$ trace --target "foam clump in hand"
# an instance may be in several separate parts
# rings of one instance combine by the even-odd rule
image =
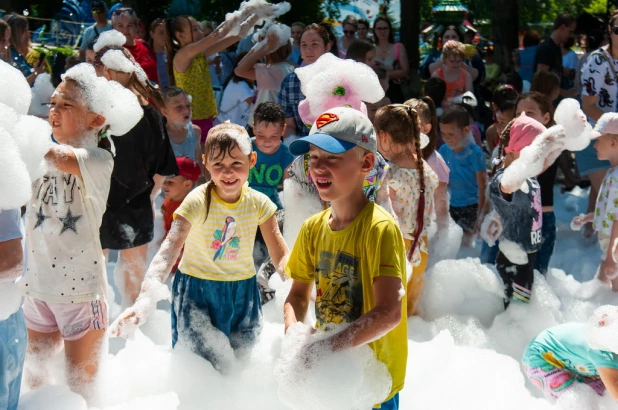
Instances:
[[[275,50],[283,46],[289,42],[291,37],[291,31],[290,27],[284,24],[274,23],[270,22],[265,24],[261,30],[255,34],[253,38],[256,43],[259,43],[262,47],[266,45],[270,37],[276,37],[277,41],[276,45]]]
[[[320,115],[331,108],[346,106],[366,113],[366,108],[363,102],[375,103],[381,100],[385,94],[374,71],[367,65],[351,60],[342,60],[330,53],[325,53],[314,63],[294,70],[301,83],[301,89],[306,98],[299,105],[299,114],[305,124],[313,124]]]
[[[18,70],[0,59],[0,91],[0,103],[4,104],[11,107],[20,115],[24,115],[28,113],[32,98],[32,91],[23,74]]]
[[[95,53],[106,47],[122,47],[126,42],[126,38],[123,34],[116,30],[109,30],[100,34],[98,38],[93,47]]]
[[[586,340],[589,346],[594,349],[608,351],[618,354],[618,306],[609,305],[605,305],[596,309],[588,320],[586,328]]]
[[[97,76],[93,67],[89,64],[82,63],[75,66],[70,69],[62,76],[63,80],[70,79],[77,82],[82,90],[85,90],[83,96],[89,109],[93,112],[102,116],[106,119],[105,126],[109,126],[109,133],[116,136],[122,136],[131,130],[139,121],[143,115],[143,111],[134,93],[118,83],[114,81],[108,81],[104,78]]]
[[[31,194],[31,183],[27,167],[20,156],[20,152],[14,140],[7,130],[0,126],[0,162],[2,170],[2,175],[0,178],[0,192],[4,192],[0,197],[0,210],[18,208],[25,204],[30,198]]]
[[[32,88],[32,100],[28,114],[43,117],[47,117],[49,112],[49,104],[51,96],[55,90],[55,88],[51,81],[51,75],[48,73],[40,73],[37,77]]]
[[[357,409],[370,408],[386,399],[391,389],[392,380],[386,365],[377,359],[370,347],[366,345],[334,352],[318,342],[343,329],[342,328],[329,332],[318,332],[313,335],[310,326],[302,323],[297,323],[288,329],[282,343],[281,354],[275,366],[275,377],[278,382],[278,397],[284,404],[295,410],[330,409]]]
[[[33,181],[43,176],[46,170],[46,164],[44,158],[52,143],[51,138],[52,129],[47,121],[30,115],[26,116],[22,116],[12,129],[11,134],[18,147],[22,159],[27,167],[31,181]]]
[[[592,127],[587,121],[586,116],[580,108],[580,104],[577,100],[570,98],[562,99],[555,112],[554,117],[556,124],[562,126],[565,134],[564,145],[564,150],[575,151],[580,151],[586,148],[590,142],[590,135],[592,131]]]
[[[258,16],[259,18],[255,25],[260,25],[267,21],[270,21],[286,13],[292,8],[289,2],[283,2],[275,4],[270,3],[265,0],[248,0],[242,2],[238,10],[232,13],[228,13],[225,18],[227,22],[242,16],[252,14]]]
[[[426,275],[420,307],[421,315],[425,320],[434,320],[442,316],[451,315],[472,316],[477,318],[486,326],[490,326],[495,316],[504,311],[503,299],[504,295],[504,288],[494,273],[477,259],[468,258],[463,260],[445,260],[437,263],[432,269],[430,274]]]

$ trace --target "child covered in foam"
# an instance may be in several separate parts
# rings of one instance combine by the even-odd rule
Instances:
[[[109,189],[113,163],[108,134],[124,135],[141,119],[142,111],[134,94],[117,83],[96,76],[94,68],[86,64],[81,64],[68,71],[52,96],[49,119],[56,144],[51,145],[46,155],[49,167],[45,174],[34,182],[26,220],[26,249],[28,256],[25,276],[18,284],[25,295],[24,310],[28,331],[30,363],[37,364],[28,369],[28,382],[33,389],[47,382],[46,366],[64,340],[70,386],[74,391],[88,396],[91,383],[97,372],[100,356],[100,348],[104,338],[108,320],[107,293],[107,277],[104,258],[99,237],[99,231]]]

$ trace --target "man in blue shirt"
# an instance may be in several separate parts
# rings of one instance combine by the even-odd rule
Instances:
[[[108,9],[104,1],[100,0],[94,0],[91,5],[92,14],[95,21],[95,24],[85,29],[81,41],[79,54],[81,62],[85,60],[85,55],[88,43],[94,38],[98,38],[101,33],[113,29],[110,23],[107,19],[107,11]]]

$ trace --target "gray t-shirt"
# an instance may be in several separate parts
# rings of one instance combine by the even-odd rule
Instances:
[[[111,30],[112,28],[111,24],[108,22],[105,27],[101,28],[96,26],[96,23],[89,27],[84,30],[80,47],[80,50],[86,50],[88,44],[91,39],[100,36],[101,33]]]
[[[528,253],[537,251],[540,247],[542,239],[542,212],[541,193],[540,186],[536,178],[528,178],[525,183],[528,188],[526,193],[520,189],[509,195],[503,194],[500,188],[500,183],[505,169],[499,169],[491,181],[490,186],[490,199],[493,207],[501,217],[503,226],[502,237],[506,239],[521,245],[524,249]]]

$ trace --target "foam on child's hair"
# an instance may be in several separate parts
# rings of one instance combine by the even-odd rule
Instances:
[[[123,34],[116,30],[109,30],[100,34],[98,38],[93,47],[95,53],[106,47],[122,47],[126,42],[126,38]]]
[[[252,147],[251,140],[249,136],[246,132],[236,132],[232,130],[229,130],[225,133],[231,138],[235,140],[238,146],[242,153],[246,155],[250,155],[252,151]]]
[[[143,115],[143,111],[134,93],[133,92],[114,81],[108,81],[104,78],[98,77],[92,65],[83,63],[75,66],[68,70],[62,77],[63,80],[70,79],[77,82],[80,86],[83,96],[88,107],[92,112],[100,115],[105,118],[105,125],[109,126],[109,133],[116,136],[122,136],[131,130],[139,121]]]
[[[125,73],[134,73],[142,84],[147,84],[148,80],[146,73],[140,65],[131,61],[127,58],[122,50],[113,49],[106,52],[101,59],[102,64],[109,69]]]

